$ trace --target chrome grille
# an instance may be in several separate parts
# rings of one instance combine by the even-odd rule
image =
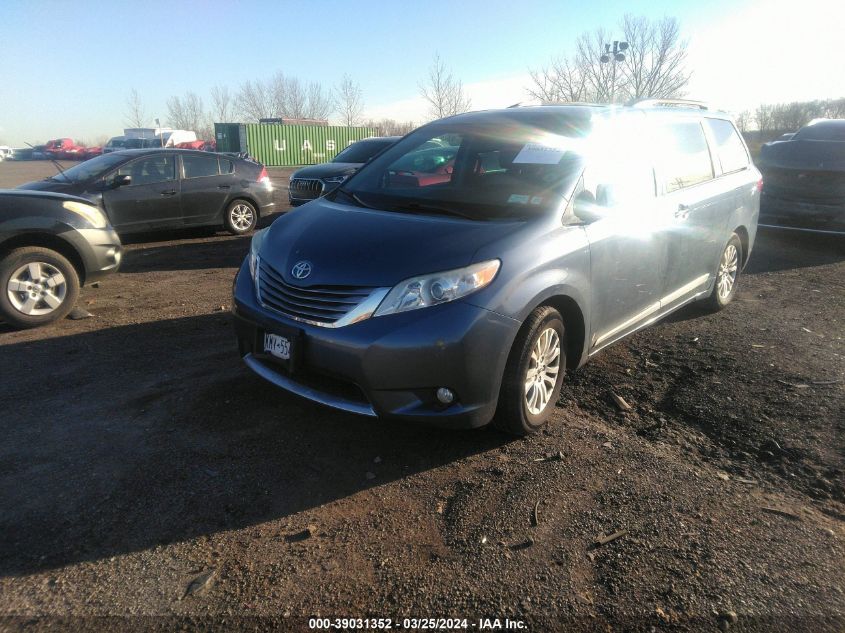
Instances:
[[[311,179],[295,178],[290,181],[290,191],[292,196],[299,198],[317,198],[323,193],[323,184],[321,180],[317,179]]]
[[[343,286],[322,286],[300,287],[286,283],[279,272],[264,261],[259,260],[258,297],[265,306],[298,320],[319,324],[330,325],[336,322],[366,299],[372,292],[374,288]]]

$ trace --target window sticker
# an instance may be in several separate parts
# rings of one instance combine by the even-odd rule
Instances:
[[[530,204],[533,205],[538,205],[542,203],[543,201],[543,197],[539,196],[532,196],[530,200]]]
[[[508,204],[528,204],[529,200],[529,196],[527,195],[515,194],[511,194],[508,200]]]
[[[516,156],[513,161],[514,164],[558,164],[566,152],[566,148],[549,146],[538,143],[527,143]]]

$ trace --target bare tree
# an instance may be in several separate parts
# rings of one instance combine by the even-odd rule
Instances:
[[[745,133],[749,131],[753,117],[752,112],[746,109],[740,112],[736,115],[735,120],[737,127],[741,133]]]
[[[623,18],[621,25],[624,40],[629,44],[622,67],[624,76],[626,98],[632,100],[648,98],[668,98],[682,96],[684,88],[688,83],[692,74],[686,69],[687,53],[687,42],[680,39],[680,24],[676,18],[665,17],[654,23],[643,17],[635,17],[627,13]]]
[[[173,96],[167,99],[168,122],[173,128],[194,131],[203,138],[210,138],[213,133],[210,129],[209,118],[204,109],[202,99],[195,93],[189,91],[183,97]]]
[[[527,89],[529,95],[546,103],[586,101],[587,97],[587,88],[585,75],[577,64],[567,58],[559,58],[552,61],[550,65],[537,71],[529,70],[534,84]]]
[[[211,88],[212,110],[211,114],[214,121],[223,123],[230,122],[233,114],[233,101],[231,97],[227,86],[218,86],[216,85]]]
[[[454,78],[439,55],[435,54],[433,63],[429,70],[427,82],[419,86],[421,96],[428,102],[430,115],[436,119],[457,114],[468,111],[471,107],[471,101],[464,93],[462,82]]]
[[[761,135],[771,130],[772,128],[772,106],[762,104],[756,108],[754,116],[757,127]]]
[[[239,92],[235,100],[235,106],[242,118],[255,121],[273,116],[273,105],[274,97],[271,84],[260,81],[246,81],[241,87]]]
[[[341,119],[346,126],[354,126],[359,124],[363,113],[363,106],[362,91],[359,84],[353,81],[349,76],[345,74],[342,79],[339,85],[335,87],[334,102],[336,112],[340,115]]]
[[[146,124],[147,118],[142,102],[137,89],[133,88],[128,95],[126,102],[125,124],[130,128],[141,128]]]
[[[269,83],[269,91],[273,116],[289,118],[296,118],[327,119],[332,109],[331,97],[319,83],[313,82],[306,85],[298,78],[286,76],[282,72],[278,72],[271,79]]]
[[[316,82],[310,82],[307,88],[306,111],[306,118],[324,120],[328,118],[332,111],[332,99],[331,94],[324,89],[322,85]]]
[[[686,42],[680,40],[680,26],[676,19],[668,17],[653,23],[646,18],[626,15],[620,23],[623,40],[629,43],[623,62],[615,60],[612,54],[609,62],[603,64],[600,59],[607,52],[606,46],[613,38],[610,32],[603,29],[582,33],[577,39],[572,54],[552,61],[550,65],[539,70],[529,70],[533,84],[526,89],[531,96],[549,102],[593,101],[598,102],[622,102],[634,99],[678,97],[688,82],[691,74],[686,70]]]
[[[369,119],[361,123],[362,126],[369,127],[378,128],[380,136],[403,136],[416,129],[417,125],[412,121],[401,122],[390,118],[384,118],[380,120]]]

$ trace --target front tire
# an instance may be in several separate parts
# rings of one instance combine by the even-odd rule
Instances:
[[[226,211],[224,223],[226,230],[235,235],[243,235],[253,230],[257,224],[258,214],[254,206],[245,200],[235,200],[229,206]]]
[[[716,273],[716,278],[712,292],[703,302],[706,309],[715,312],[721,310],[732,301],[736,293],[740,273],[740,269],[743,256],[741,240],[736,234],[732,234],[720,257]]]
[[[31,328],[47,324],[66,317],[76,303],[80,287],[78,275],[72,264],[59,253],[43,247],[26,247],[13,250],[0,261],[0,318],[17,328]]]
[[[558,311],[549,306],[541,306],[532,312],[523,324],[511,350],[502,383],[496,415],[493,422],[498,429],[517,436],[524,436],[538,431],[550,417],[560,392],[566,367],[565,332],[563,321]]]

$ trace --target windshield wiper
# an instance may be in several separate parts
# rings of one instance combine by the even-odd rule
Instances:
[[[456,210],[452,208],[437,205],[423,204],[416,202],[411,202],[404,205],[396,205],[392,207],[399,212],[416,213],[428,213],[440,215],[446,215],[459,217],[472,220],[480,220],[477,216],[470,215]]]
[[[348,197],[355,203],[359,206],[370,209],[377,209],[361,200],[355,193],[348,191],[341,187],[339,187],[334,190],[334,196],[335,198],[337,193],[341,193]]]
[[[49,159],[57,169],[60,173],[60,174],[64,179],[69,181],[69,179],[65,176],[64,171],[59,163],[53,158],[49,156]],[[57,179],[52,176],[47,178],[47,180],[51,180],[58,181]],[[26,142],[24,143],[34,150],[34,146]]]

